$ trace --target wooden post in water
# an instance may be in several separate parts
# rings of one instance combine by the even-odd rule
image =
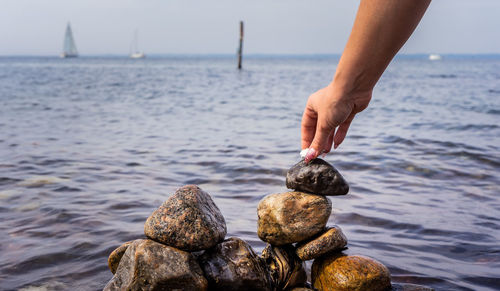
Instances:
[[[238,69],[240,69],[241,71],[242,65],[242,50],[243,44],[244,30],[244,26],[243,21],[240,21],[240,37],[239,41],[238,58]]]

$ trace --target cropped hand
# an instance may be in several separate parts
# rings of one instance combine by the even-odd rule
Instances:
[[[330,152],[332,145],[336,148],[341,144],[345,137],[352,121],[356,114],[362,111],[368,106],[372,94],[372,90],[368,90],[360,92],[351,92],[340,89],[332,83],[328,86],[316,92],[309,97],[302,117],[301,136],[302,149],[308,149],[305,159],[307,163],[321,154]]]
[[[392,59],[414,30],[430,4],[430,0],[361,0],[353,27],[347,43],[338,64],[332,83],[328,86],[311,95],[308,100],[303,116],[301,132],[302,140],[302,149],[309,148],[304,161],[308,162],[323,153],[329,153],[333,144],[336,149],[342,142],[355,115],[363,110],[368,106],[374,86]]]

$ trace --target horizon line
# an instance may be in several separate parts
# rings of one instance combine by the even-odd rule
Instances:
[[[242,55],[245,57],[340,57],[342,53],[250,53]],[[151,53],[145,55],[148,57],[156,58],[167,57],[236,57],[236,54],[232,53]],[[431,54],[438,54],[438,55],[451,57],[456,56],[500,56],[500,53],[399,53],[394,56],[396,57],[411,57],[428,56]],[[59,58],[59,54],[0,54],[0,58],[17,57],[50,57]],[[103,53],[98,53],[94,54],[79,54],[79,57],[83,58],[102,57],[129,57],[129,54]]]

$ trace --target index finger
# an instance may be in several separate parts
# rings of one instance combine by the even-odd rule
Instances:
[[[317,113],[315,112],[307,106],[306,107],[302,116],[301,129],[301,149],[304,149],[309,147],[313,141],[316,130],[317,122]]]

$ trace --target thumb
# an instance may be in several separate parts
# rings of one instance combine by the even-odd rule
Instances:
[[[323,124],[317,126],[315,135],[308,152],[307,153],[305,157],[305,162],[308,163],[312,160],[316,158],[318,156],[324,151],[322,150],[326,150],[326,146],[328,142],[328,139],[333,130],[335,129]]]

